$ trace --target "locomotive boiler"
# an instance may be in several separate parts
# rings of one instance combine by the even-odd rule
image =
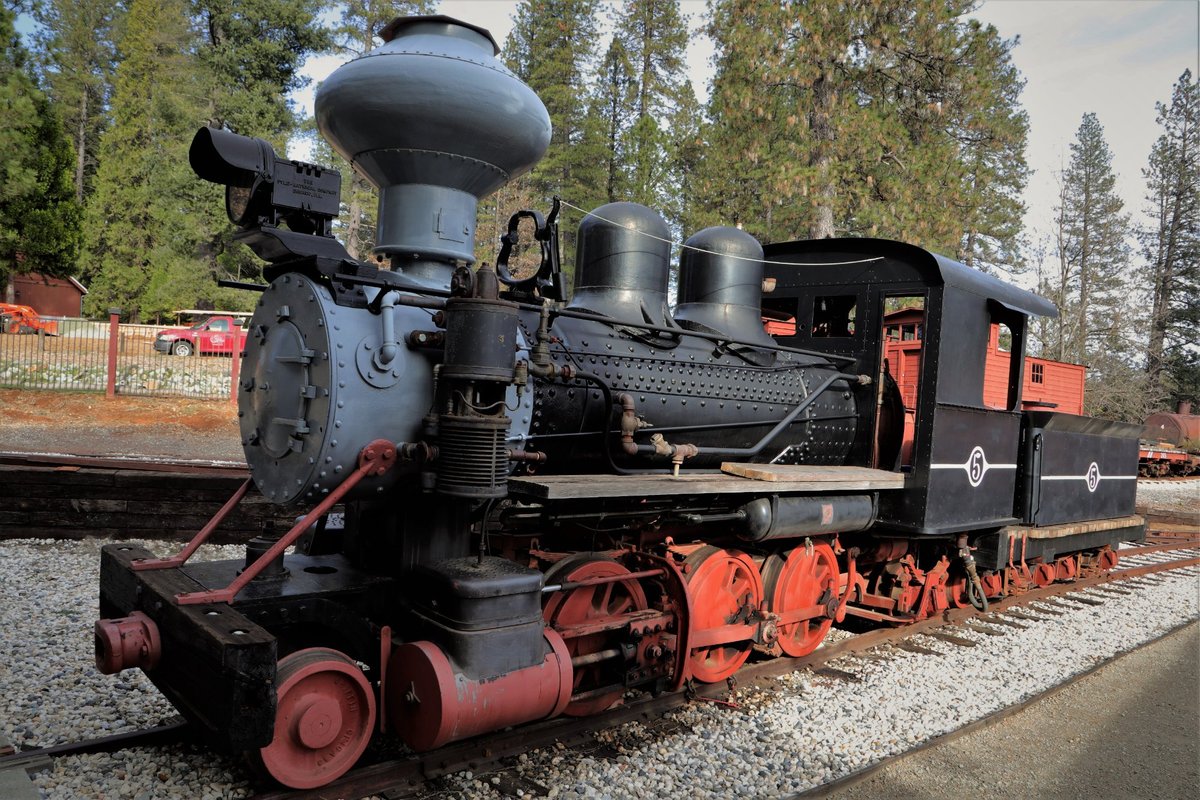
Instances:
[[[539,98],[498,61],[490,33],[436,15],[398,19],[383,30],[384,46],[338,69],[317,92],[316,119],[323,134],[380,192],[377,260],[355,261],[332,236],[340,176],[319,166],[277,158],[266,143],[207,127],[194,140],[190,158],[198,176],[227,185],[227,209],[243,240],[268,263],[244,356],[237,414],[251,479],[177,557],[158,559],[134,545],[109,545],[102,558],[97,663],[106,673],[137,666],[215,743],[247,753],[281,783],[300,788],[323,785],[349,770],[378,731],[420,750],[537,718],[602,712],[633,690],[662,691],[730,677],[752,653],[798,656],[815,650],[834,621],[852,615],[893,625],[1115,564],[1114,542],[1138,537],[1142,522],[1131,513],[1137,429],[1068,415],[1019,413],[1025,319],[1054,309],[1039,298],[911,245],[860,238],[761,245],[744,231],[720,226],[696,232],[683,244],[676,297],[669,298],[670,230],[652,209],[624,201],[600,206],[579,223],[574,289],[568,299],[558,262],[557,211],[514,215],[494,265],[474,265],[476,202],[533,167],[551,139],[548,115]],[[905,407],[884,357],[882,313],[897,296],[921,298],[926,325],[912,454],[901,454]],[[248,490],[297,509],[292,530],[249,541],[244,561],[195,562],[191,555]],[[982,403],[983,350],[992,323],[1008,326],[1014,346],[1007,404],[993,409]],[[508,267],[522,220],[532,224],[543,259],[528,275]]]

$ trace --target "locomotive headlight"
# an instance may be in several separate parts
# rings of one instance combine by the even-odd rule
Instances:
[[[228,131],[203,126],[196,134],[189,151],[189,161],[194,172],[202,179],[226,186],[226,210],[230,221],[239,226],[252,224],[269,209],[269,190],[276,158],[271,144],[261,139],[241,136]],[[268,208],[255,207],[263,204],[253,202],[257,196],[267,195]]]
[[[228,217],[234,224],[243,225],[250,224],[253,219],[251,212],[251,201],[254,195],[254,186],[247,186],[229,185],[226,189],[226,208]]]
[[[269,143],[264,140],[204,126],[196,133],[189,151],[189,162],[199,178],[226,186],[226,210],[230,221],[239,226],[276,225],[285,221],[289,228],[299,233],[327,236],[340,208],[340,174],[336,171],[312,164],[278,158]]]

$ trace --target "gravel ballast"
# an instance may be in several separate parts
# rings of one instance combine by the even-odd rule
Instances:
[[[441,781],[450,796],[493,797],[521,792],[561,797],[709,797],[785,795],[820,785],[1036,694],[1075,674],[1200,616],[1200,573],[1194,569],[1130,588],[1131,594],[1084,591],[1097,605],[1041,606],[1048,622],[1020,622],[1028,628],[994,627],[1001,637],[958,628],[954,635],[975,640],[976,647],[963,647],[921,635],[915,641],[938,655],[888,649],[884,660],[849,655],[829,665],[858,677],[858,683],[801,672],[780,678],[774,691],[742,690],[737,694],[738,710],[703,702],[688,705],[664,721],[669,734],[634,723],[598,735],[600,750],[587,754],[555,747],[528,753],[509,769],[506,777],[460,773]],[[96,616],[97,571],[101,541],[60,542],[23,540],[0,543],[10,599],[0,614],[6,632],[0,664],[0,729],[16,745],[25,748],[137,729],[171,718],[175,712],[139,670],[101,676],[92,664],[92,624]],[[227,798],[250,794],[248,778],[240,762],[189,745],[59,759],[34,779],[48,798]],[[198,559],[237,558],[242,548],[205,547]],[[146,545],[161,555],[173,552],[179,545],[157,542]],[[1171,557],[1157,555],[1122,561],[1122,567]]]
[[[1138,480],[1137,501],[1138,506],[1158,511],[1179,514],[1190,518],[1200,525],[1200,478],[1189,480]]]

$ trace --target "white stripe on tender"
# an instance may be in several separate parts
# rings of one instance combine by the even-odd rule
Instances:
[[[969,469],[968,464],[931,464],[930,469],[956,469],[965,470]],[[988,462],[986,464],[986,470],[995,469],[1016,469],[1018,464],[995,464]]]
[[[1040,479],[1046,481],[1079,480],[1087,481],[1087,475],[1052,476],[1044,475]],[[1098,479],[1102,481],[1105,480],[1136,480],[1138,475],[1123,475],[1117,476],[1100,474]]]

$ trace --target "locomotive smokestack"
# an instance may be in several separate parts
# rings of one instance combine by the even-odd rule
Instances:
[[[495,58],[499,51],[489,31],[445,16],[398,17],[380,33],[386,44],[334,71],[316,94],[315,113],[318,127],[329,143],[380,191],[376,253],[391,256],[394,267],[430,286],[447,287],[454,262],[473,262],[477,201],[530,169],[545,154],[551,131],[548,113],[536,94]]]

